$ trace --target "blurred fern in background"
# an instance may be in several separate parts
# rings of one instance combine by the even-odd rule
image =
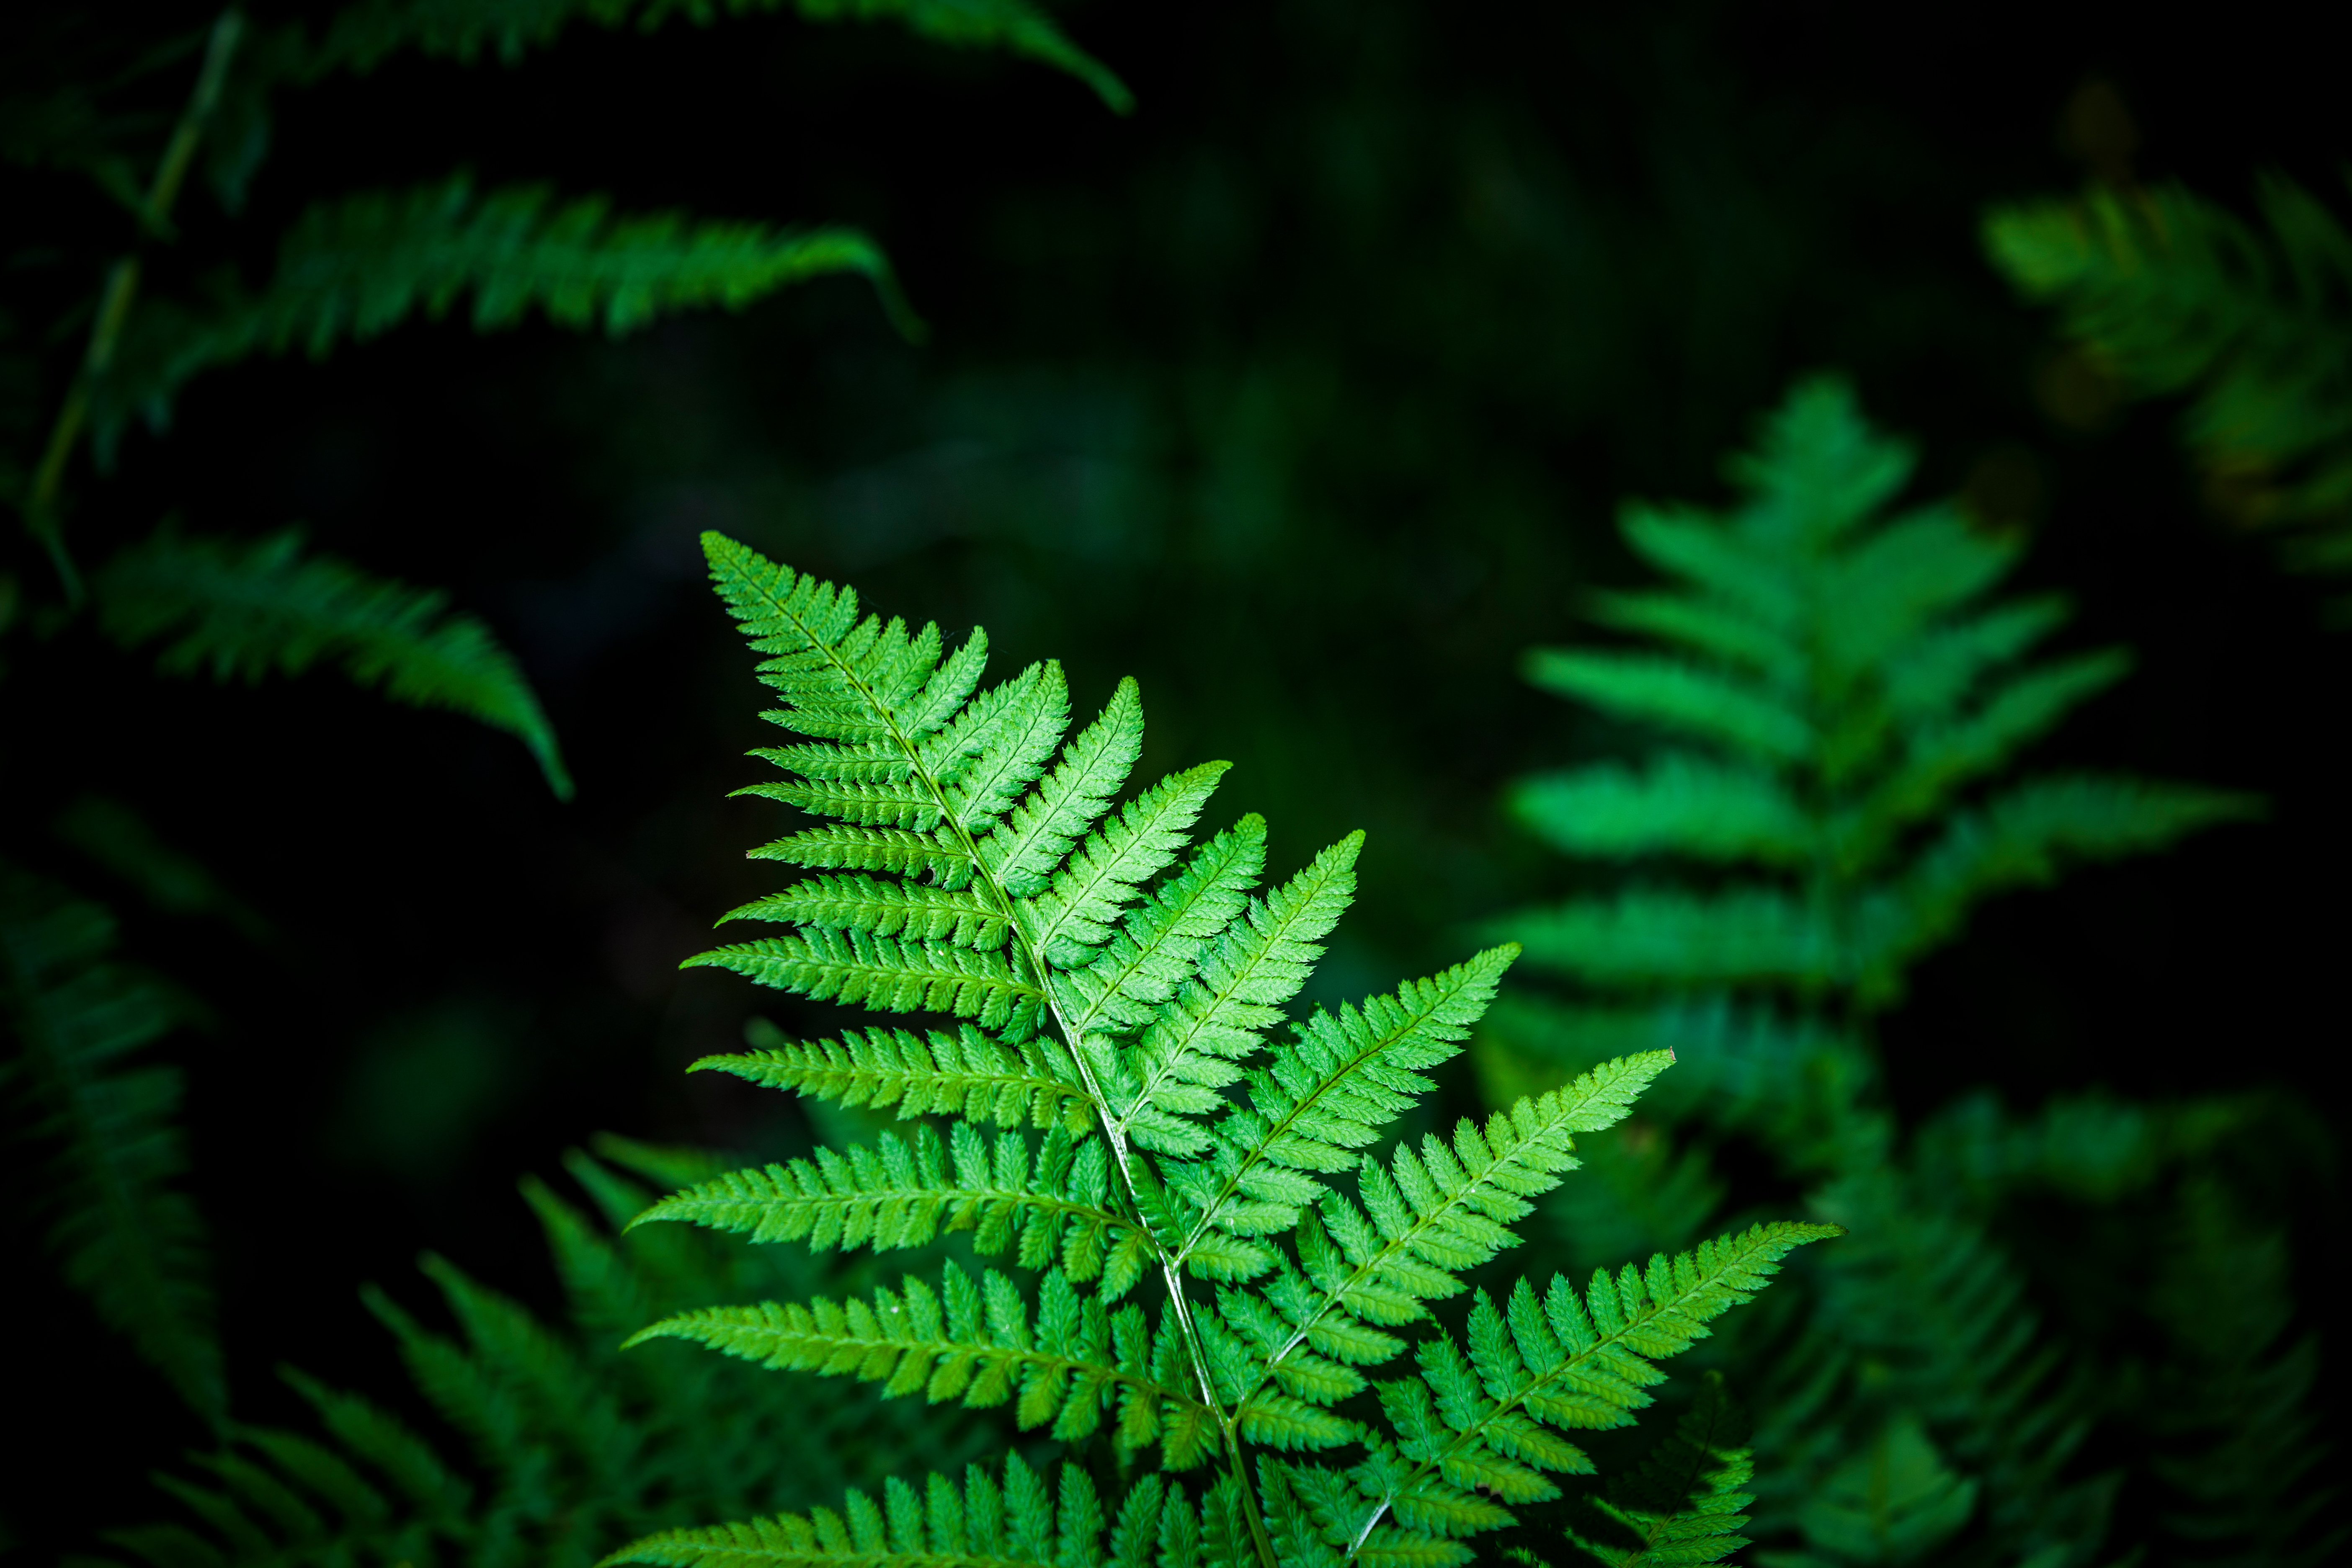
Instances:
[[[2258,228],[2214,200],[2176,184],[2089,191],[2080,199],[1997,205],[1984,216],[1984,244],[1993,262],[2026,299],[2056,307],[2062,331],[2087,350],[2129,397],[2186,396],[2180,432],[2206,476],[2209,497],[2231,521],[2281,530],[2290,567],[2336,579],[2352,572],[2352,235],[2323,201],[2293,180],[2270,174],[2257,184]],[[2352,625],[2352,596],[2331,600],[2332,618]]]
[[[776,1380],[745,1379],[679,1345],[619,1353],[622,1337],[651,1317],[750,1291],[808,1290],[819,1271],[798,1253],[734,1247],[668,1227],[625,1230],[656,1190],[709,1178],[724,1167],[714,1156],[604,1138],[594,1157],[575,1151],[565,1162],[589,1208],[532,1178],[522,1188],[541,1226],[569,1306],[564,1321],[551,1324],[437,1257],[423,1260],[459,1331],[451,1339],[371,1287],[367,1306],[394,1336],[409,1374],[464,1451],[454,1459],[447,1436],[427,1437],[368,1397],[331,1388],[291,1366],[279,1371],[315,1416],[314,1431],[236,1425],[195,1473],[162,1478],[194,1519],[110,1530],[104,1537],[124,1558],[164,1568],[223,1568],[231,1563],[530,1564],[586,1568],[616,1540],[725,1513],[773,1510],[833,1493],[909,1456],[950,1467],[975,1452],[978,1434],[952,1414],[808,1403]]]
[[[2053,1192],[2082,1206],[2081,1225],[2162,1201],[2261,1114],[2249,1103],[2138,1106],[2092,1096],[2021,1116],[1979,1094],[1906,1128],[1890,1101],[1874,1026],[1919,960],[1957,935],[1979,902],[2086,860],[2144,853],[2259,809],[2250,797],[2117,774],[2017,774],[2019,754],[2127,669],[2116,650],[2033,658],[2068,615],[2061,599],[1995,596],[2022,545],[1940,502],[1893,512],[1913,473],[1910,449],[1872,429],[1840,381],[1801,384],[1727,471],[1739,496],[1727,511],[1630,505],[1621,521],[1627,542],[1670,585],[1600,596],[1593,617],[1638,639],[1627,647],[1537,651],[1527,664],[1536,684],[1673,738],[1635,764],[1607,761],[1520,780],[1508,803],[1528,831],[1579,860],[1622,868],[1613,886],[1496,921],[1568,994],[1505,995],[1480,1044],[1496,1093],[1538,1062],[1547,1073],[1633,1048],[1673,1048],[1679,1058],[1645,1118],[1593,1145],[1594,1181],[1549,1199],[1557,1243],[1578,1263],[1635,1245],[1667,1247],[1720,1219],[1728,1190],[1717,1156],[1752,1147],[1850,1233],[1723,1355],[1759,1411],[1754,1529],[1771,1564],[2027,1562],[2051,1568],[2104,1561],[2135,1541],[2271,1551],[2265,1561],[2321,1561],[2334,1537],[2256,1521],[2299,1516],[2307,1485],[2292,1465],[2260,1478],[2237,1466],[2236,1520],[2114,1511],[2119,1483],[2185,1472],[2146,1447],[2154,1405],[2106,1335],[2204,1332],[2274,1373],[2225,1375],[2232,1414],[2197,1428],[2216,1453],[2302,1426],[2311,1370],[2288,1349],[2284,1279],[2238,1271],[2269,1306],[2191,1329],[2158,1282],[2169,1251],[2161,1225],[2143,1213],[2100,1253],[2108,1321],[2080,1337],[2046,1321],[2051,1289],[2003,1240],[2003,1215]]]

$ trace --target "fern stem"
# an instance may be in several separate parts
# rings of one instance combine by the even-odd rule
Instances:
[[[1205,1352],[1189,1310],[1179,1268],[1144,1211],[1123,1130],[1112,1116],[1109,1101],[1078,1043],[1079,1037],[1054,997],[1045,962],[1014,898],[989,871],[976,842],[959,817],[944,786],[923,763],[920,749],[899,723],[897,715],[832,645],[776,596],[764,595],[775,616],[796,625],[808,645],[822,653],[874,712],[884,716],[914,778],[919,780],[971,862],[975,884],[1005,919],[1013,946],[1042,994],[1046,1010],[1080,1074],[1083,1086],[1101,1121],[1126,1199],[1139,1230],[1159,1262],[1179,1331],[1205,1405],[1215,1419],[1238,1489],[1255,1551],[1264,1568],[1280,1568],[1243,1461],[1234,1424],[1218,1394]]]
[[[119,258],[109,270],[82,364],[59,409],[23,510],[30,531],[48,553],[69,604],[79,606],[85,595],[80,575],[63,545],[57,510],[66,468],[87,421],[92,384],[110,367],[138,290],[142,265],[135,254]],[[148,235],[169,235],[169,216],[217,101],[244,28],[242,14],[232,5],[214,24],[195,84],[136,216]]]

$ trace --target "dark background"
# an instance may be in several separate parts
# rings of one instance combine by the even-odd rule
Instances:
[[[1633,740],[1518,684],[1519,650],[1579,636],[1578,595],[1635,579],[1610,524],[1621,495],[1720,500],[1717,458],[1799,373],[1844,369],[1876,417],[1920,441],[1919,495],[1961,490],[1986,523],[2032,531],[2021,583],[2075,597],[2069,647],[2131,644],[2139,671],[2036,755],[2262,791],[2273,819],[1998,904],[1927,969],[1886,1031],[1895,1090],[1909,1112],[1988,1081],[2017,1106],[2091,1084],[2158,1096],[2268,1082],[2315,1096],[2342,1042],[2346,640],[2320,630],[2320,594],[2205,502],[2161,405],[2126,408],[2006,293],[1975,242],[1984,204],[2105,180],[2177,178],[2235,202],[2265,166],[2340,193],[2341,65],[2314,6],[2158,16],[2030,6],[1443,5],[1362,3],[1076,6],[1067,26],[1138,89],[1131,120],[1043,68],[932,48],[892,30],[752,20],[642,37],[583,29],[513,67],[406,61],[281,102],[271,158],[238,218],[191,190],[183,244],[156,265],[233,253],[258,280],[284,224],[311,198],[474,170],[717,216],[863,224],[894,256],[930,341],[896,339],[864,284],[835,280],[619,341],[417,324],[317,366],[297,358],[214,374],[189,387],[168,434],[133,436],[110,480],[81,474],[76,535],[89,560],[173,511],[196,529],[255,534],[290,522],[372,569],[450,587],[515,647],[555,719],[581,794],[558,805],[511,739],[353,695],[329,674],[250,689],[166,685],[82,629],[12,646],[7,810],[34,826],[92,787],[131,801],[272,923],[271,941],[152,912],[59,847],[47,866],[123,910],[130,952],[204,998],[216,1022],[174,1047],[191,1070],[195,1191],[215,1229],[235,1400],[247,1419],[289,1416],[278,1360],[389,1396],[404,1380],[352,1292],[369,1278],[417,1302],[420,1247],[538,1302],[554,1285],[513,1182],[598,1130],[779,1152],[808,1137],[787,1104],[680,1071],[779,1003],[718,972],[676,973],[719,913],[776,880],[740,852],[788,827],[779,808],[724,794],[758,777],[760,688],[700,578],[697,531],[719,527],[899,614],[990,629],[998,673],[1059,656],[1083,710],[1135,673],[1152,719],[1145,771],[1232,758],[1214,818],[1265,812],[1280,874],[1352,826],[1370,829],[1360,898],[1313,994],[1358,995],[1459,956],[1470,924],[1573,877],[1501,819],[1496,792],[1511,774]],[[16,1382],[48,1387],[36,1440],[0,1473],[0,1513],[37,1549],[64,1490],[91,1489],[108,1522],[154,1513],[136,1478],[197,1437],[39,1264],[27,1226],[7,1234]],[[120,241],[58,179],[33,189],[89,237],[16,297],[19,331],[51,278],[88,287]],[[2293,1195],[2309,1301],[2338,1283],[2315,1241],[2340,1234],[2333,1178]]]

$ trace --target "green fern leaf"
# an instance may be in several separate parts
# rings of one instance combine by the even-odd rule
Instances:
[[[1454,1057],[1518,950],[1507,946],[1488,951],[1437,977],[1408,983],[1393,996],[1376,997],[1332,1015],[1319,1011],[1300,1029],[1297,1045],[1276,1052],[1273,1066],[1248,1075],[1248,1106],[1232,1105],[1211,1130],[1216,1145],[1208,1163],[1172,1169],[1169,1183],[1202,1213],[1184,1250],[1211,1225],[1238,1230],[1245,1212],[1250,1229],[1287,1231],[1325,1190],[1313,1174],[1350,1170],[1388,1123],[1434,1086],[1422,1072]]]
[[[1162,1468],[1181,1470],[1202,1460],[1205,1449],[1176,1446],[1206,1425],[1207,1410],[1181,1380],[1161,1381],[1158,1369],[1184,1367],[1172,1324],[1164,1319],[1156,1336],[1147,1329],[1143,1309],[1131,1304],[1112,1312],[1100,1298],[1080,1294],[1058,1268],[1047,1271],[1039,1288],[1034,1322],[1022,1292],[1009,1277],[986,1269],[977,1284],[950,1262],[936,1289],[914,1276],[865,1300],[711,1307],[666,1319],[640,1331],[628,1344],[663,1338],[687,1339],[768,1367],[880,1383],[886,1397],[922,1394],[929,1404],[955,1399],[972,1408],[1013,1403],[1022,1429],[1047,1426],[1055,1439],[1078,1440],[1092,1435],[1116,1412],[1111,1441],[1125,1449],[1164,1436]]]
[[[1610,1428],[1632,1423],[1632,1412],[1651,1403],[1644,1389],[1664,1377],[1651,1363],[1678,1352],[1706,1334],[1706,1322],[1762,1289],[1789,1251],[1810,1241],[1842,1233],[1833,1226],[1777,1223],[1711,1241],[1681,1257],[1654,1256],[1645,1271],[1628,1265],[1614,1278],[1600,1271],[1581,1299],[1564,1277],[1556,1276],[1540,1302],[1527,1279],[1517,1282],[1504,1310],[1481,1291],[1469,1317],[1467,1361],[1447,1337],[1425,1342],[1421,1352],[1422,1377],[1382,1384],[1382,1396],[1404,1458],[1415,1466],[1399,1495],[1436,1479],[1456,1489],[1485,1488],[1509,1501],[1532,1501],[1559,1495],[1541,1471],[1589,1472],[1583,1451],[1545,1429]]]
[[[569,798],[573,788],[540,703],[514,661],[479,620],[446,611],[446,595],[371,576],[331,556],[302,554],[300,535],[292,530],[247,545],[184,536],[168,528],[116,555],[92,580],[102,628],[125,647],[168,638],[159,667],[176,675],[205,669],[217,680],[257,680],[267,673],[299,675],[316,663],[333,662],[362,686],[381,686],[388,698],[415,706],[446,708],[517,736],[529,748],[559,798]]]
[[[176,1122],[183,1079],[174,1068],[127,1061],[180,1021],[187,1006],[163,985],[113,961],[114,922],[103,909],[0,861],[0,991],[13,1048],[0,1063],[0,1081],[26,1120],[22,1131],[47,1152],[43,1200],[49,1244],[62,1254],[65,1277],[205,1420],[216,1426],[226,1419],[226,1389],[212,1314],[203,1227],[192,1203],[172,1184],[186,1165],[184,1142]]]
[[[1066,1064],[1033,1039],[1007,1045],[968,1025],[953,1035],[935,1030],[919,1037],[905,1030],[845,1030],[839,1040],[791,1043],[764,1020],[754,1020],[746,1031],[759,1047],[749,1053],[700,1058],[689,1070],[720,1070],[759,1084],[854,1106],[895,1107],[901,1119],[943,1112],[1002,1125],[1065,1126],[1075,1135],[1094,1125],[1081,1089]],[[931,890],[917,887],[905,889],[911,895]]]
[[[1463,1121],[1449,1146],[1431,1135],[1418,1151],[1400,1146],[1387,1169],[1367,1156],[1359,1169],[1362,1207],[1334,1193],[1302,1216],[1297,1235],[1301,1272],[1279,1277],[1266,1298],[1293,1327],[1282,1344],[1265,1354],[1244,1397],[1254,1397],[1292,1358],[1318,1350],[1359,1365],[1387,1360],[1403,1348],[1403,1342],[1364,1325],[1397,1326],[1427,1317],[1423,1302],[1460,1293],[1459,1273],[1486,1262],[1518,1239],[1506,1227],[1532,1210],[1529,1200],[1557,1185],[1562,1173],[1574,1166],[1572,1134],[1610,1127],[1671,1058],[1662,1053],[1607,1064],[1569,1086],[1492,1117],[1483,1130]]]
[[[1002,947],[1011,926],[1003,914],[968,889],[951,890],[854,875],[807,879],[728,912],[721,921],[750,919],[821,926],[835,930],[863,930],[880,934],[991,950]]]
[[[1723,764],[1691,753],[1668,751],[1640,773],[1608,764],[1522,779],[1509,792],[1509,807],[1533,832],[1564,853],[1621,859],[1663,853],[1730,862],[1757,861],[1779,867],[1802,866],[1815,848],[1813,826],[1784,784],[1763,771]]]
[[[1530,654],[1524,671],[1531,683],[1556,694],[1592,703],[1618,713],[1784,763],[1801,762],[1811,754],[1819,742],[1805,715],[1787,702],[1744,682],[1734,682],[1683,660],[1652,656],[1546,649]]]
[[[814,1159],[727,1173],[662,1198],[631,1223],[678,1221],[749,1235],[754,1242],[799,1241],[818,1251],[871,1247],[878,1251],[923,1246],[943,1232],[971,1230],[976,1249],[986,1255],[1012,1250],[1022,1266],[1034,1268],[1056,1258],[1075,1279],[1104,1279],[1107,1299],[1121,1296],[1140,1275],[1143,1239],[1139,1226],[1110,1208],[1108,1163],[1099,1141],[1074,1143],[1063,1129],[1050,1133],[1034,1157],[1020,1132],[1001,1133],[992,1149],[968,1121],[957,1125],[946,1148],[931,1127],[919,1124],[908,1141],[886,1131],[870,1149],[819,1150]]]
[[[1567,1530],[1568,1539],[1586,1554],[1612,1568],[1675,1568],[1719,1562],[1748,1542],[1737,1531],[1748,1521],[1744,1510],[1754,1500],[1743,1489],[1754,1474],[1750,1450],[1738,1446],[1746,1426],[1726,1394],[1720,1373],[1708,1373],[1694,1407],[1683,1416],[1675,1434],[1653,1449],[1635,1474],[1612,1484],[1607,1496],[1585,1498],[1586,1515]]]
[[[610,28],[629,26],[649,32],[678,15],[705,25],[720,10],[737,16],[782,11],[788,0],[513,0],[486,5],[478,0],[359,0],[338,10],[315,45],[296,53],[295,71],[310,80],[341,68],[365,74],[394,53],[407,49],[470,62],[486,52],[510,62],[526,50],[547,47],[574,19]],[[954,48],[997,48],[1060,69],[1085,83],[1117,114],[1132,111],[1133,95],[1110,69],[1071,42],[1046,14],[1024,0],[790,0],[798,16],[812,22],[898,20],[919,37]]]
[[[478,195],[467,174],[402,193],[366,193],[312,206],[285,235],[272,280],[257,294],[232,285],[208,309],[194,311],[151,300],[131,321],[112,363],[92,385],[92,437],[103,457],[132,415],[159,417],[185,382],[208,368],[260,353],[301,350],[320,358],[344,340],[367,341],[419,314],[438,320],[467,296],[477,331],[513,327],[535,308],[559,325],[624,334],[669,312],[717,305],[734,310],[807,279],[846,273],[867,278],[901,331],[919,335],[884,254],[861,232],[838,226],[795,231],[662,214],[615,217],[601,195],[556,205],[546,187],[512,187]]]
[[[1321,853],[1312,864],[1261,903],[1254,901],[1200,957],[1197,978],[1188,981],[1138,1040],[1125,1078],[1135,1086],[1131,1096],[1122,1093],[1117,1129],[1148,1146],[1173,1153],[1202,1152],[1210,1138],[1191,1118],[1225,1103],[1215,1091],[1241,1079],[1234,1061],[1255,1052],[1262,1043],[1259,1031],[1281,1020],[1280,1006],[1297,994],[1322,951],[1318,943],[1352,900],[1354,862],[1363,839],[1358,832]]]
[[[668,1568],[848,1568],[854,1564],[1006,1563],[1054,1568],[1102,1562],[1102,1507],[1091,1479],[1074,1464],[1062,1467],[1058,1494],[1016,1455],[1006,1459],[1002,1483],[976,1464],[967,1468],[963,1487],[933,1474],[921,1493],[897,1479],[887,1483],[882,1503],[852,1490],[839,1513],[825,1508],[731,1525],[669,1531],[634,1542],[604,1559],[600,1565],[639,1562]],[[1150,1477],[1132,1489],[1118,1516],[1118,1535],[1131,1542],[1160,1535],[1163,1563],[1184,1563],[1192,1554],[1170,1551],[1168,1542],[1198,1541],[1200,1531],[1182,1488]],[[1157,1521],[1147,1510],[1157,1503]]]
[[[1047,997],[1041,984],[1021,976],[1002,954],[973,950],[951,942],[908,940],[810,926],[800,934],[727,945],[685,960],[685,965],[727,968],[764,984],[814,999],[865,1005],[893,1013],[935,1012],[974,1020],[1015,1043],[1033,1032]]]
[[[1082,1040],[1100,1031],[1129,1031],[1148,1022],[1192,975],[1211,942],[1248,909],[1248,892],[1263,872],[1265,828],[1263,819],[1252,814],[1197,849],[1175,876],[1130,912],[1089,966],[1052,978],[1057,999]]]
[[[766,717],[807,739],[757,753],[793,777],[755,792],[835,820],[759,852],[828,873],[741,911],[793,925],[795,933],[700,957],[809,996],[979,1018],[960,1035],[865,1030],[814,1047],[774,1044],[706,1064],[779,1087],[959,1117],[943,1139],[926,1126],[861,1149],[702,1180],[642,1215],[837,1247],[915,1246],[968,1226],[977,1250],[1047,1271],[1033,1300],[1006,1274],[948,1271],[859,1299],[697,1308],[655,1323],[635,1342],[681,1339],[753,1360],[976,1406],[1010,1405],[1019,1426],[1135,1453],[1156,1445],[1162,1468],[1217,1465],[1196,1525],[1157,1527],[1132,1492],[1111,1535],[1120,1560],[1171,1563],[1460,1563],[1433,1534],[1510,1523],[1503,1498],[1538,1496],[1528,1464],[1572,1453],[1529,1417],[1509,1414],[1440,1477],[1344,1412],[1408,1344],[1397,1332],[1517,1239],[1510,1227],[1574,1165],[1572,1136],[1611,1125],[1670,1058],[1613,1062],[1491,1120],[1377,1157],[1367,1152],[1461,1047],[1517,950],[1506,945],[1364,1005],[1316,1015],[1255,1064],[1353,894],[1356,834],[1262,897],[1265,826],[1252,816],[1186,853],[1220,764],[1179,773],[1119,805],[1141,746],[1141,701],[1129,681],[1074,739],[1063,673],[1049,662],[982,689],[983,637],[948,652],[940,632],[864,613],[856,595],[709,536],[712,574],[784,703]],[[623,1555],[680,1562],[950,1556],[907,1488],[897,1504],[656,1537]],[[1046,1542],[1043,1483],[1007,1473],[1038,1500],[1033,1554],[1094,1563],[1108,1514],[1091,1490],[1061,1498],[1058,1544]],[[1697,1286],[1622,1338],[1648,1350],[1741,1298],[1754,1268],[1698,1306]],[[1401,1487],[1266,1456],[1365,1444]],[[1018,1129],[985,1142],[978,1121],[1054,1122],[1035,1157]],[[1324,1185],[1355,1165],[1360,1205]],[[1156,1275],[1157,1304],[1112,1305]],[[1198,1300],[1186,1279],[1213,1282],[1213,1301]]]

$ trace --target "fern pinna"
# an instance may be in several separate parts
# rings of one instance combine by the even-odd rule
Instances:
[[[2169,1182],[2238,1112],[2210,1106],[2162,1113],[2094,1100],[2056,1103],[2029,1121],[1979,1098],[1937,1115],[1905,1145],[1884,1089],[1874,1021],[1902,996],[1909,970],[1996,892],[2052,879],[2068,861],[2145,852],[2256,808],[2245,796],[2116,774],[2001,777],[2022,749],[2126,671],[2117,651],[2030,658],[2067,616],[2060,600],[1991,596],[2018,558],[2017,541],[1980,531],[1947,502],[1885,516],[1911,476],[1912,453],[1870,426],[1840,381],[1800,384],[1728,471],[1741,493],[1727,511],[1629,507],[1624,536],[1670,585],[1602,597],[1597,616],[1650,646],[1537,652],[1528,668],[1537,684],[1661,733],[1662,744],[1639,765],[1604,760],[1520,781],[1509,803],[1528,829],[1569,854],[1631,872],[1507,921],[1556,991],[1506,998],[1479,1042],[1491,1087],[1638,1049],[1675,1048],[1685,1063],[1644,1120],[1591,1142],[1591,1177],[1547,1196],[1542,1219],[1571,1263],[1636,1247],[1677,1247],[1714,1219],[1728,1191],[1713,1154],[1742,1142],[1811,1189],[1813,1211],[1852,1233],[1745,1324],[1727,1357],[1761,1406],[1756,1527],[1780,1564],[2098,1561],[2115,1485],[2072,1467],[2095,1421],[2146,1429],[2141,1414],[2113,1397],[2130,1379],[2084,1372],[2099,1346],[2059,1344],[2035,1317],[2032,1283],[1997,1235],[2003,1205],[2052,1192],[2105,1205]],[[2149,1248],[2126,1245],[2098,1287],[2147,1269]],[[2116,1335],[2160,1327],[2121,1314]]]
[[[961,1229],[988,1265],[948,1265],[862,1298],[709,1307],[653,1323],[636,1340],[688,1339],[772,1367],[877,1383],[882,1394],[1012,1408],[1017,1426],[1073,1446],[1042,1472],[1021,1458],[850,1495],[844,1508],[653,1535],[612,1560],[682,1565],[866,1562],[1443,1563],[1472,1560],[1465,1538],[1512,1523],[1511,1507],[1557,1495],[1548,1475],[1591,1468],[1565,1433],[1627,1424],[1668,1357],[1766,1283],[1784,1254],[1828,1227],[1769,1223],[1577,1286],[1561,1277],[1475,1296],[1461,1339],[1430,1310],[1516,1238],[1509,1227],[1574,1164],[1573,1136],[1612,1123],[1670,1058],[1659,1052],[1610,1063],[1486,1121],[1373,1155],[1383,1128],[1432,1086],[1425,1070],[1454,1055],[1517,950],[1504,946],[1270,1040],[1352,894],[1356,835],[1265,892],[1265,825],[1253,816],[1202,839],[1193,832],[1223,764],[1181,772],[1120,802],[1143,732],[1132,680],[1073,739],[1063,673],[1045,662],[983,689],[984,634],[948,651],[938,630],[862,614],[856,595],[706,534],[713,576],[784,703],[766,716],[804,739],[759,752],[788,776],[750,790],[825,820],[753,852],[812,874],[733,915],[793,927],[693,959],[806,997],[949,1019],[945,1027],[848,1029],[823,1043],[780,1042],[698,1064],[784,1089],[944,1116],[948,1124],[691,1185],[641,1215],[838,1249],[904,1247]]]

